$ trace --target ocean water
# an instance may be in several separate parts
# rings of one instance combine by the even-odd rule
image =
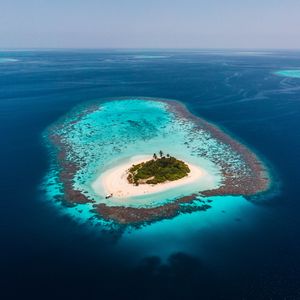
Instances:
[[[298,191],[300,156],[300,111],[300,78],[276,75],[278,71],[299,69],[300,53],[293,51],[208,51],[90,50],[70,50],[66,51],[17,51],[1,53],[0,73],[1,153],[1,231],[2,240],[0,260],[1,264],[1,298],[62,298],[120,299],[285,299],[300,299],[300,228]],[[48,174],[51,163],[43,135],[46,129],[77,106],[92,100],[117,97],[146,97],[176,99],[184,103],[192,113],[218,125],[252,149],[271,166],[275,191],[252,202],[242,197],[212,197],[212,208],[204,212],[196,212],[121,233],[102,232],[102,225],[90,218],[88,210],[83,207],[65,208],[55,201],[50,201],[46,191],[40,188]]]

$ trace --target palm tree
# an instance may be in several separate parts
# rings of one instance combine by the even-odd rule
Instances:
[[[153,155],[153,159],[156,160],[157,158],[157,156],[155,152]]]
[[[163,155],[163,151],[161,149],[159,152],[160,157],[164,156]]]

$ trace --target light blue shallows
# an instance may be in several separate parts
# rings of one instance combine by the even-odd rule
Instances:
[[[115,202],[113,198],[105,199],[105,193],[96,194],[92,188],[92,184],[98,176],[107,170],[137,155],[151,155],[159,150],[205,169],[214,181],[216,188],[222,184],[222,179],[219,168],[214,162],[216,157],[230,165],[233,171],[238,169],[240,173],[248,169],[238,153],[232,151],[230,147],[214,137],[208,132],[198,128],[196,119],[181,118],[174,114],[166,102],[141,99],[124,99],[110,101],[102,103],[90,103],[91,109],[87,112],[88,106],[79,107],[57,123],[57,127],[53,126],[49,130],[55,130],[63,139],[71,148],[68,159],[80,166],[79,171],[75,174],[74,188],[80,190],[89,198],[94,200],[98,203],[104,203],[108,205],[122,205],[136,207],[151,207],[163,204],[183,196],[189,195],[206,189],[206,182],[187,185],[151,195],[137,196],[123,202],[117,201]],[[95,218],[91,221],[95,214],[90,211],[92,204],[79,205],[75,207],[64,207],[58,202],[52,201],[64,211],[82,222],[100,223],[104,226],[107,222]],[[45,185],[49,201],[64,193],[58,175],[59,166],[55,162],[54,157],[52,166],[45,180]]]
[[[296,78],[300,78],[300,70],[283,70],[279,71],[276,71],[275,74],[280,76],[287,77]]]

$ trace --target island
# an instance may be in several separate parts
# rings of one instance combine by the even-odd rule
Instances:
[[[99,195],[105,195],[106,199],[113,198],[110,200],[116,203],[127,203],[131,202],[128,198],[148,195],[153,197],[153,194],[179,188],[188,185],[199,182],[203,177],[210,178],[209,174],[203,169],[188,162],[184,162],[173,157],[169,156],[164,156],[158,157],[155,153],[152,158],[150,155],[138,155],[130,158],[123,163],[118,164],[118,165],[103,172],[92,184],[93,190]],[[141,203],[140,199],[137,203]]]
[[[134,165],[128,170],[128,174],[127,178],[128,182],[137,186],[140,184],[155,184],[178,180],[186,176],[190,173],[190,169],[186,163],[173,157],[168,154],[164,157],[162,150],[159,150],[160,156],[159,158],[155,152],[152,160],[151,160]]]
[[[95,101],[81,105],[47,128],[44,135],[51,159],[51,164],[43,186],[48,198],[72,208],[78,206],[86,212],[81,218],[88,216],[88,220],[94,217],[100,219],[102,228],[116,228],[116,226],[138,226],[169,218],[173,218],[180,214],[206,210],[211,207],[210,197],[242,195],[250,199],[268,191],[271,186],[271,177],[264,161],[254,152],[215,125],[193,114],[180,102],[173,100],[150,98],[121,98],[102,101]]]

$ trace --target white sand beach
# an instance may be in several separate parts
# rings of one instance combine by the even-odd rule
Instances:
[[[181,179],[174,181],[157,184],[153,185],[145,184],[141,184],[138,186],[129,183],[127,179],[128,174],[128,170],[132,167],[133,164],[138,164],[144,161],[152,160],[152,156],[143,156],[139,155],[131,158],[125,163],[123,163],[104,172],[92,183],[92,187],[96,193],[102,196],[109,194],[113,194],[113,198],[127,198],[137,196],[145,195],[162,192],[176,187],[186,185],[199,181],[206,175],[206,171],[192,164],[185,162],[189,167],[191,172],[190,171],[189,175]]]

